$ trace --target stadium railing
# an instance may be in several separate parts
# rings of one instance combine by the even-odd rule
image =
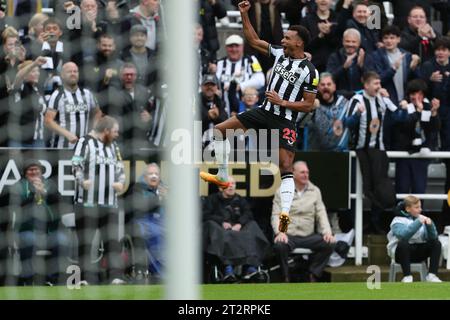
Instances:
[[[350,198],[356,200],[355,211],[355,265],[362,265],[363,251],[363,195],[362,178],[359,161],[355,161],[356,165],[356,188],[355,193],[350,193]],[[435,159],[450,159],[450,152],[433,152],[409,154],[407,151],[388,151],[387,154],[388,158],[393,159],[404,158]],[[424,200],[448,200],[448,194],[412,194],[415,196]],[[403,199],[410,194],[396,194],[397,199]],[[356,158],[356,151],[351,151],[349,156]],[[449,270],[450,266],[449,259],[447,259],[447,267]],[[350,175],[352,171],[350,170]]]

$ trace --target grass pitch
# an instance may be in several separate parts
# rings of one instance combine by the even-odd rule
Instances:
[[[366,283],[323,283],[261,284],[201,285],[201,298],[207,300],[341,300],[378,300],[401,299],[409,300],[450,299],[450,282],[442,283],[423,283],[419,282],[410,284],[396,283],[381,283],[381,289],[368,289]],[[130,285],[122,286],[95,286],[83,287],[79,289],[70,290],[65,287],[0,287],[0,299],[39,300],[153,300],[164,299],[164,287],[160,285],[148,285],[142,286]]]

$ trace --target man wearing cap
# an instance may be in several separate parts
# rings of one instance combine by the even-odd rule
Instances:
[[[223,103],[219,95],[217,94],[218,90],[218,81],[215,75],[208,74],[203,76],[199,101],[202,119],[202,129],[203,137],[202,141],[204,146],[208,145],[212,141],[213,135],[213,130],[214,126],[226,120],[227,119],[227,115],[224,109]]]
[[[131,11],[132,17],[131,24],[135,25],[137,23],[145,28],[148,36],[146,40],[146,47],[152,50],[157,50],[158,46],[158,34],[160,33],[160,29],[162,25],[160,22],[159,7],[159,0],[140,0],[138,6],[134,7]]]
[[[297,248],[305,248],[310,249],[314,252],[310,257],[309,269],[310,275],[310,281],[314,282],[322,276],[323,269],[326,267],[328,260],[334,249],[335,244],[335,240],[330,227],[325,206],[322,200],[320,189],[309,180],[309,169],[306,163],[302,161],[298,161],[293,164],[294,169],[295,193],[290,212],[292,223],[288,228],[287,233],[278,232],[279,216],[281,205],[281,200],[280,193],[276,192],[273,200],[272,217],[272,226],[276,236],[274,240],[274,249],[280,262],[282,277],[283,282],[290,282],[288,263],[288,256],[291,251]],[[317,233],[315,230],[317,224]]]
[[[43,178],[43,168],[39,161],[32,159],[24,161],[23,170],[23,178],[12,187],[10,212],[15,214],[14,232],[18,232],[20,258],[22,266],[19,284],[24,285],[38,284],[43,285],[46,281],[55,284],[58,280],[58,273],[64,272],[57,257],[67,254],[67,239],[58,230],[61,215],[71,211],[71,206],[62,201],[56,185],[50,180]],[[50,250],[50,256],[46,258],[44,264],[38,262],[37,250]]]
[[[216,77],[220,80],[220,88],[223,93],[223,98],[225,102],[225,109],[228,115],[234,115],[237,113],[236,106],[233,105],[233,96],[236,96],[239,101],[243,91],[248,87],[252,87],[259,89],[263,87],[265,83],[265,78],[260,64],[255,56],[244,55],[244,42],[241,36],[234,34],[228,37],[225,42],[227,56],[219,60],[217,63]]]
[[[144,26],[137,24],[132,27],[130,31],[130,38],[131,46],[124,49],[121,57],[123,61],[133,63],[136,67],[138,72],[137,77],[137,83],[147,86],[153,84],[156,80],[156,56],[155,51],[146,47],[147,35],[147,30]]]

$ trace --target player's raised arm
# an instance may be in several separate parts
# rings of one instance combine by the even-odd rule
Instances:
[[[249,43],[251,47],[265,55],[269,55],[269,44],[265,41],[260,39],[256,32],[251,24],[248,14],[249,8],[250,10],[251,5],[249,1],[243,1],[238,4],[239,10],[241,14],[243,27],[244,36]]]

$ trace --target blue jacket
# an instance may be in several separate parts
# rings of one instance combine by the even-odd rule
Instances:
[[[388,58],[387,50],[384,48],[379,48],[371,54],[371,58],[369,60],[369,68],[373,70],[379,74],[381,79],[382,87],[386,89],[389,92],[391,101],[398,106],[399,100],[395,86],[394,82],[394,78],[396,71],[392,68]],[[409,68],[412,60],[412,54],[404,49],[399,49],[401,53],[405,54],[402,64],[403,74],[404,75],[403,79],[404,89],[406,95],[406,85],[409,80],[419,77],[419,65],[414,71]]]

